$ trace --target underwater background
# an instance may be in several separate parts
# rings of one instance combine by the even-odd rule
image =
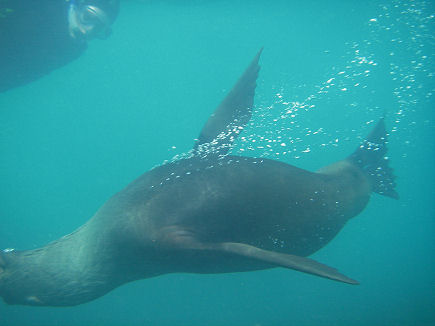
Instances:
[[[258,51],[264,45],[253,121],[232,153],[271,158],[312,170],[345,157],[352,152],[378,119],[385,114],[390,137],[389,156],[397,178],[399,201],[374,194],[366,209],[348,223],[335,239],[312,257],[362,282],[359,286],[352,286],[281,268],[255,272],[214,275],[172,274],[127,284],[90,303],[68,308],[48,308],[0,305],[0,325],[217,325],[259,326],[278,325],[435,325],[435,242],[434,139],[435,7],[433,1],[315,1],[229,1],[230,0],[154,1],[124,1],[109,40],[91,42],[87,51],[79,59],[31,84],[0,94],[0,248],[33,249],[69,233],[88,220],[107,199],[145,171],[190,149],[203,124]]]

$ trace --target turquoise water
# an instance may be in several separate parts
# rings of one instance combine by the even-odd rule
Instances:
[[[257,107],[253,123],[233,152],[276,159],[307,169],[314,169],[347,156],[384,112],[390,133],[390,158],[396,174],[400,201],[375,195],[363,213],[351,220],[337,237],[313,257],[360,281],[361,285],[351,286],[284,269],[224,275],[198,275],[174,274],[127,284],[90,303],[70,308],[37,308],[0,304],[0,325],[311,325],[435,325],[434,148],[434,5],[428,1],[249,1],[125,1],[111,37],[105,41],[93,41],[88,50],[80,59],[31,84],[0,95],[0,220],[0,248],[30,249],[38,247],[69,233],[89,219],[109,197],[145,171],[180,153],[188,151],[206,119],[233,84],[260,47],[264,46],[256,99]]]

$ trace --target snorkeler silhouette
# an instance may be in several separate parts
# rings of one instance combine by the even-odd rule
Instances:
[[[96,38],[105,39],[110,33],[110,28],[118,15],[119,7],[119,0],[40,0],[36,1],[22,0],[0,0],[0,92],[29,83],[58,68],[67,64],[81,55],[87,47],[87,41]]]

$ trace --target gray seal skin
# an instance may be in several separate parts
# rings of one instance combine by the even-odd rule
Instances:
[[[386,159],[386,133],[382,117],[371,133],[352,155],[314,173],[284,163],[262,158],[252,158],[229,155],[229,150],[251,115],[259,66],[261,49],[243,75],[206,123],[188,157],[159,166],[145,173],[107,201],[87,223],[74,232],[39,249],[22,251],[14,250],[0,252],[0,294],[7,303],[43,306],[71,306],[94,300],[124,283],[169,273],[221,273],[251,271],[279,267],[284,267],[351,284],[358,282],[325,265],[306,257],[323,247],[334,238],[346,222],[364,209],[372,192],[396,198],[394,177]]]

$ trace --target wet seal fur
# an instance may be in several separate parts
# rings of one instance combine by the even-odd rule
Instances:
[[[372,192],[396,198],[394,177],[385,156],[387,151],[387,136],[382,118],[364,142],[347,158],[315,172],[310,172],[278,161],[229,155],[228,151],[241,130],[251,117],[259,65],[260,51],[237,83],[206,123],[201,132],[190,157],[159,166],[141,176],[107,201],[87,223],[74,232],[38,249],[21,251],[9,250],[0,252],[0,294],[7,303],[43,306],[68,306],[80,304],[96,299],[124,283],[169,273],[220,273],[250,271],[279,267],[284,267],[351,284],[358,282],[332,268],[306,257],[323,247],[339,232],[346,222],[364,209]]]

